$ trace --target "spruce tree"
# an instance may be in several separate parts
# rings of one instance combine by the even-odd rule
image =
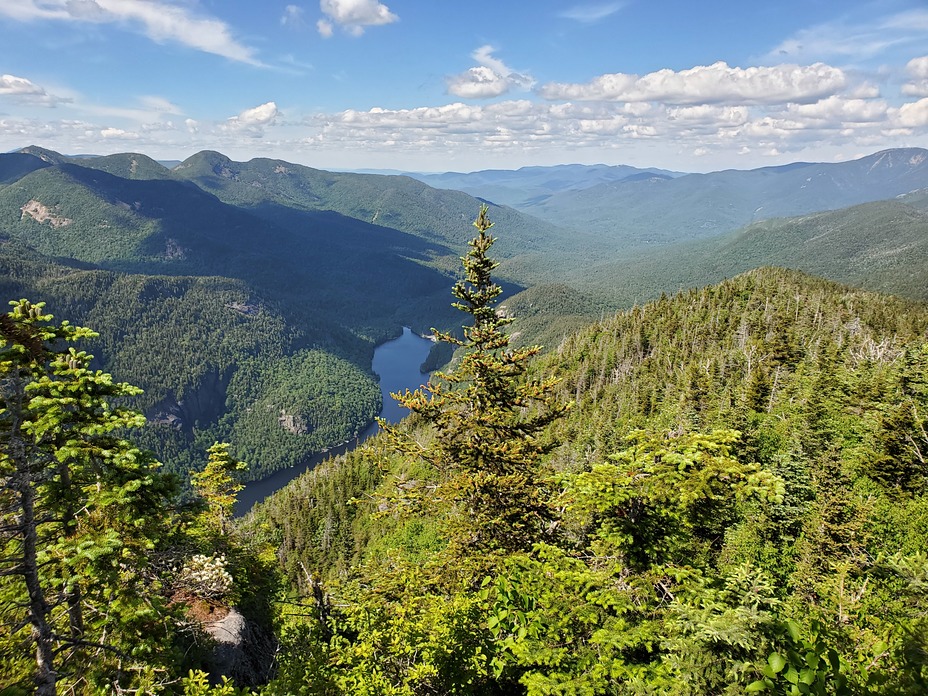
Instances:
[[[171,641],[165,610],[151,584],[156,581],[147,558],[165,530],[165,512],[175,492],[174,481],[159,473],[152,458],[119,436],[124,429],[141,425],[145,419],[137,412],[112,406],[110,399],[139,393],[137,388],[114,382],[108,374],[90,369],[91,356],[69,344],[95,335],[91,330],[66,323],[54,325],[42,305],[20,300],[0,320],[0,614],[4,618],[0,626],[0,682],[45,696],[63,691],[92,692],[119,685],[152,685],[159,654]]]
[[[453,286],[454,306],[469,315],[473,323],[463,327],[463,340],[433,329],[435,339],[461,349],[460,360],[451,372],[437,372],[423,389],[392,395],[405,407],[429,423],[436,437],[424,445],[396,427],[380,423],[396,447],[405,454],[424,460],[436,471],[437,482],[414,489],[405,486],[400,495],[442,518],[453,549],[474,551],[491,550],[517,551],[530,549],[533,543],[547,536],[555,514],[539,474],[540,457],[552,446],[539,439],[540,432],[568,409],[568,404],[554,402],[551,392],[556,380],[528,378],[529,360],[540,351],[540,347],[513,348],[505,328],[514,320],[498,310],[497,301],[503,290],[490,275],[499,264],[487,255],[496,239],[488,233],[493,224],[484,205],[474,225],[478,230],[463,261],[465,277]]]

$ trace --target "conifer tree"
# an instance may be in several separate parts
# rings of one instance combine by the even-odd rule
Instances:
[[[171,643],[158,593],[153,591],[148,556],[164,530],[165,511],[175,491],[173,480],[157,472],[154,460],[118,435],[121,430],[143,424],[142,414],[110,405],[110,399],[140,392],[89,366],[93,357],[69,344],[96,334],[64,322],[55,326],[41,304],[20,300],[0,323],[0,616],[0,649],[3,683],[45,696],[63,691],[88,692],[152,679],[159,652]]]
[[[238,493],[245,487],[234,476],[235,472],[247,470],[247,464],[234,458],[229,452],[230,444],[217,442],[208,449],[209,459],[203,471],[191,475],[192,486],[208,505],[210,522],[221,536],[226,534],[228,521],[232,514]]]
[[[463,327],[463,340],[433,329],[435,339],[463,349],[459,364],[448,373],[437,373],[423,389],[393,395],[402,405],[431,425],[436,437],[425,446],[402,433],[398,428],[380,423],[394,444],[403,453],[420,458],[433,467],[439,479],[434,485],[402,493],[426,510],[440,513],[447,527],[452,547],[480,550],[499,549],[510,551],[528,549],[546,534],[555,515],[538,474],[539,458],[549,447],[538,438],[540,431],[566,411],[568,404],[556,403],[551,395],[554,379],[528,379],[528,363],[541,347],[512,348],[505,327],[514,321],[497,310],[497,301],[503,289],[490,276],[499,263],[487,255],[495,240],[491,235],[488,208],[484,206],[474,224],[478,231],[463,262],[465,277],[453,286],[454,307],[470,315],[473,324]]]

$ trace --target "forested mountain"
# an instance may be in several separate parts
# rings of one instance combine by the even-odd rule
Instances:
[[[928,186],[928,151],[913,148],[883,151],[854,161],[838,163],[800,163],[745,171],[731,170],[669,178],[659,176],[605,183],[592,187],[558,193],[543,200],[519,205],[520,210],[572,229],[586,230],[611,243],[614,255],[670,243],[715,237],[756,221],[836,209],[871,201],[887,199]]]
[[[172,170],[174,175],[212,193],[222,200],[282,226],[299,231],[312,223],[312,217],[306,214],[324,211],[366,223],[364,234],[383,228],[401,231],[454,251],[442,259],[434,252],[428,257],[415,257],[449,271],[455,268],[469,234],[476,204],[472,196],[453,191],[439,191],[407,177],[328,172],[282,161],[258,158],[245,163],[233,161],[220,153],[207,151],[193,155]],[[499,253],[504,257],[515,257],[532,253],[549,255],[569,250],[569,236],[566,231],[546,222],[520,214],[513,210],[498,206],[495,218],[507,226],[509,234]]]
[[[838,210],[756,223],[712,239],[674,245],[639,253],[623,260],[592,265],[572,279],[573,285],[596,297],[609,298],[615,306],[626,306],[656,297],[659,293],[698,287],[765,265],[783,266],[852,285],[920,300],[928,299],[928,219],[924,193],[917,192],[897,199],[873,202]]]
[[[568,165],[522,167],[517,170],[485,170],[467,173],[449,172],[437,174],[423,174],[413,173],[408,175],[433,187],[458,190],[480,198],[520,209],[538,205],[554,195],[569,191],[578,191],[595,187],[600,184],[647,179],[654,177],[671,178],[681,174],[654,168],[643,169],[624,165],[587,165],[572,164]]]
[[[446,293],[479,203],[466,193],[437,190],[409,177],[332,173],[268,158],[236,163],[217,152],[200,152],[171,169],[139,153],[75,159],[36,146],[0,157],[0,284],[8,297],[46,298],[55,313],[99,327],[99,364],[147,390],[134,401],[154,422],[145,441],[182,471],[195,465],[193,451],[216,439],[231,439],[255,476],[294,462],[310,451],[351,437],[377,408],[369,360],[373,345],[408,325],[420,331],[452,321]],[[492,185],[525,185],[546,199],[532,204],[539,211],[555,211],[561,197],[584,196],[584,215],[605,214],[647,239],[655,225],[674,229],[663,241],[685,237],[702,210],[729,217],[723,225],[696,225],[712,239],[689,245],[653,245],[636,253],[615,230],[559,227],[499,206],[491,214],[502,234],[497,249],[517,343],[556,346],[568,334],[607,312],[684,287],[698,287],[761,265],[787,265],[838,280],[913,297],[923,297],[924,218],[917,195],[799,219],[771,220],[719,237],[721,229],[762,206],[763,213],[892,194],[925,183],[924,152],[895,150],[840,165],[798,164],[780,168],[667,178],[668,173],[619,167],[527,168],[516,173],[482,172],[464,178]],[[307,388],[329,370],[344,377],[321,389],[315,406],[283,395],[279,375],[290,375]],[[343,395],[337,416],[321,405],[332,391]],[[626,192],[614,199],[603,187]],[[621,214],[610,206],[621,200]]]
[[[99,364],[146,389],[134,402],[153,420],[143,440],[179,471],[185,472],[202,458],[202,448],[219,438],[235,441],[238,454],[252,462],[251,477],[300,461],[308,453],[350,438],[376,414],[380,397],[369,365],[373,345],[409,325],[422,331],[449,318],[447,274],[441,270],[459,251],[396,229],[369,224],[330,210],[310,210],[268,205],[260,211],[227,203],[144,156],[133,154],[78,160],[30,147],[29,152],[0,156],[0,216],[2,284],[6,297],[42,297],[57,314],[100,327],[102,337],[88,348],[101,356]],[[430,211],[422,214],[419,224],[450,234],[449,222]]]
[[[101,330],[98,340],[24,300],[0,319],[0,607],[0,652],[15,692],[116,688],[215,696],[241,694],[703,694],[922,694],[928,685],[928,472],[928,308],[919,302],[864,291],[784,269],[763,268],[611,315],[619,298],[679,279],[681,285],[771,259],[921,298],[925,194],[766,223],[688,247],[690,266],[645,258],[623,266],[582,237],[549,227],[534,238],[523,228],[500,265],[491,256],[490,213],[518,222],[518,213],[482,208],[453,295],[467,320],[449,317],[450,260],[466,246],[455,238],[465,194],[445,195],[404,177],[345,178],[264,159],[238,164],[215,153],[199,153],[178,173],[136,154],[97,158],[90,167],[54,153],[36,150],[0,162],[0,291],[46,299],[54,314]],[[258,475],[349,435],[377,409],[378,393],[369,369],[372,345],[405,321],[463,328],[436,337],[458,351],[444,373],[401,400],[414,415],[347,455],[329,461],[260,505],[241,526],[228,524],[243,456]],[[240,658],[253,663],[247,672],[216,665],[204,627],[242,608]],[[106,400],[144,407],[151,421],[136,438],[181,474],[196,468],[187,505],[150,457],[121,435],[142,418]],[[397,212],[396,228],[369,224],[366,215],[388,215],[350,197],[352,187],[385,206],[421,200],[433,221]],[[551,266],[580,282],[499,286],[497,269],[520,281],[558,249],[566,249]],[[190,668],[226,674],[258,692],[237,691]],[[98,365],[147,388],[145,395],[95,369]],[[529,345],[541,335],[549,352]]]
[[[576,333],[534,366],[529,381],[556,376],[555,400],[574,406],[540,436],[539,443],[559,445],[538,462],[534,482],[558,509],[557,523],[540,529],[532,549],[471,555],[454,547],[453,519],[423,515],[420,498],[443,476],[428,465],[431,447],[456,435],[429,430],[430,415],[407,424],[410,440],[421,444],[422,459],[383,438],[300,479],[258,508],[248,524],[280,542],[280,558],[292,581],[308,590],[321,579],[333,596],[316,617],[293,620],[284,656],[308,660],[281,673],[282,684],[314,683],[319,693],[338,685],[391,684],[396,692],[517,693],[787,693],[799,681],[815,694],[917,694],[925,687],[925,534],[928,481],[924,467],[928,311],[924,306],[844,287],[795,272],[761,268],[721,284],[637,307]]]

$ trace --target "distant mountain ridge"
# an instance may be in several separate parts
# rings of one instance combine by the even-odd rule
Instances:
[[[622,307],[651,299],[662,292],[673,292],[717,282],[761,266],[778,266],[793,269],[854,286],[928,302],[928,192],[927,188],[896,198],[865,203],[837,210],[757,222],[717,237],[664,246],[632,256],[592,265],[574,277],[574,286],[597,297],[611,295],[611,302]]]
[[[459,190],[474,196],[521,209],[537,205],[553,195],[567,191],[583,190],[601,184],[655,177],[662,178],[673,178],[682,174],[654,168],[642,169],[626,165],[593,165],[565,164],[552,166],[529,166],[514,170],[484,170],[468,173],[449,172],[438,174],[426,174],[410,173],[410,176],[434,187]]]
[[[632,253],[654,246],[715,237],[761,220],[835,210],[863,203],[894,198],[928,186],[928,149],[901,148],[881,151],[859,159],[836,163],[799,162],[750,170],[725,170],[703,174],[683,174],[654,169],[569,165],[561,167],[525,168],[513,171],[490,170],[468,174],[412,175],[432,185],[452,187],[479,197],[503,203],[566,228],[583,231],[617,254]]]

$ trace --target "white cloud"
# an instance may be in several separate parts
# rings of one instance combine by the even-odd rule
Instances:
[[[199,132],[199,122],[193,119],[189,118],[184,122],[188,132],[192,134],[195,134]]]
[[[866,22],[851,23],[844,20],[824,23],[801,30],[781,43],[768,53],[767,60],[780,61],[787,59],[797,61],[808,61],[832,58],[846,58],[860,60],[874,57],[894,47],[924,40],[924,34],[928,27],[928,10],[918,9],[874,19]]]
[[[318,20],[317,27],[321,35],[326,38],[330,37],[336,24],[340,26],[351,35],[359,36],[364,33],[365,27],[385,25],[398,21],[399,17],[390,11],[387,6],[375,0],[320,0],[320,8],[327,19]]]
[[[458,97],[475,99],[496,97],[506,93],[510,88],[510,82],[487,66],[472,67],[464,73],[450,77],[447,81],[448,92]]]
[[[100,131],[100,135],[105,139],[136,140],[140,137],[138,133],[127,131],[121,129],[109,127]]]
[[[729,67],[724,61],[707,66],[699,66],[677,72],[665,69],[641,76],[621,73],[603,75],[586,84],[547,83],[539,91],[542,97],[551,100],[565,100],[655,101],[670,104],[710,104],[717,103],[754,104],[794,102],[807,103],[835,93],[847,85],[847,77],[840,69],[819,63],[808,66],[788,65],[743,68]]]
[[[232,35],[230,27],[219,19],[194,15],[187,7],[160,0],[0,0],[0,14],[19,21],[52,20],[97,23],[125,23],[138,26],[147,37],[156,42],[175,41],[194,49],[221,56],[239,62],[261,65],[254,55],[254,50],[238,42]]]
[[[583,23],[594,23],[600,21],[622,9],[628,3],[624,2],[610,2],[607,3],[576,5],[569,8],[561,12],[558,16]]]
[[[871,123],[879,123],[886,120],[888,109],[887,105],[883,100],[876,101],[857,99],[847,99],[836,96],[832,96],[812,104],[788,104],[787,114],[796,118],[826,121],[836,124]]]
[[[324,38],[330,38],[334,32],[334,28],[332,23],[324,19],[319,19],[317,22],[317,29],[320,35]]]
[[[299,28],[305,25],[303,8],[296,5],[287,5],[280,20],[281,25]]]
[[[6,97],[25,103],[37,104],[52,107],[59,103],[71,100],[62,97],[58,97],[50,94],[42,87],[25,78],[3,73],[0,77],[0,97]]]
[[[916,102],[903,104],[898,110],[896,116],[898,124],[904,128],[918,128],[928,126],[928,98],[923,98]]]
[[[228,119],[223,126],[224,130],[238,131],[256,138],[262,137],[267,126],[273,125],[279,114],[279,111],[275,102],[272,101],[246,110],[235,116]]]
[[[902,93],[907,96],[928,97],[928,56],[924,56],[911,59],[906,66],[907,73],[913,78],[911,82],[904,84],[901,89]]]
[[[462,98],[492,98],[506,93],[513,89],[531,89],[535,82],[529,75],[514,71],[492,55],[496,49],[490,45],[483,45],[475,50],[471,57],[479,64],[462,73],[446,78],[447,89],[450,94]]]
[[[684,125],[707,124],[717,127],[739,125],[746,123],[749,117],[749,110],[743,106],[738,107],[710,105],[699,105],[670,108],[666,112],[668,120],[679,122]]]

